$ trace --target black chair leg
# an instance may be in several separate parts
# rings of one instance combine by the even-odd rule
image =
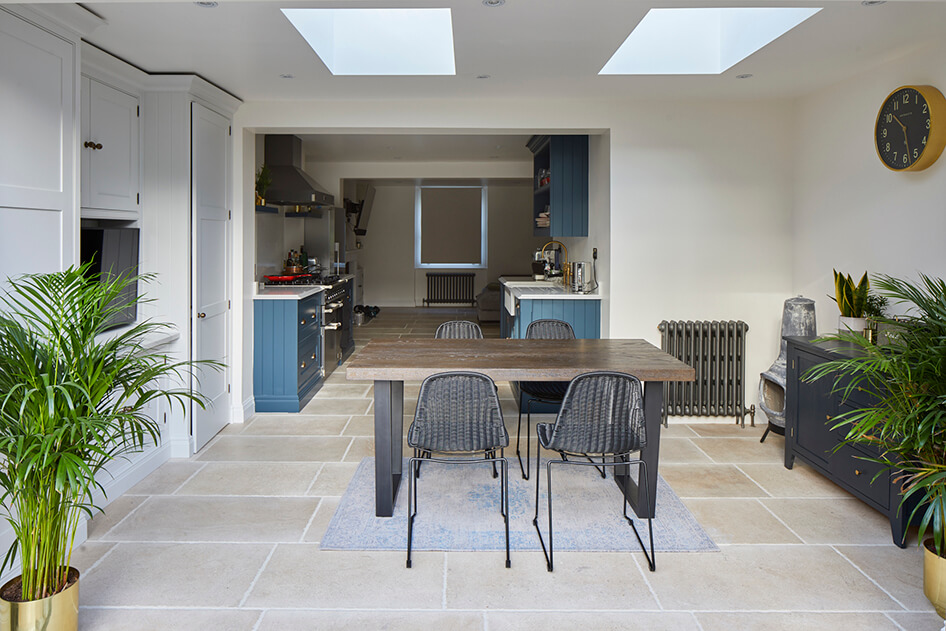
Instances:
[[[492,475],[494,479],[498,477],[498,474],[495,460],[492,460]],[[495,459],[495,451],[491,452],[486,452],[484,455],[484,459]]]
[[[540,483],[541,445],[539,444],[537,448],[536,483],[536,492],[535,511],[533,521],[547,565],[547,571],[553,572],[552,543],[552,523],[551,500],[552,495],[551,488],[551,466],[554,460],[550,459],[547,464],[549,520],[549,546],[547,548],[538,523],[539,504],[540,492]]]
[[[419,469],[420,463],[420,458],[414,457],[409,460],[408,491],[408,523],[406,568],[412,568],[412,560],[411,556],[412,550],[412,535],[414,518],[416,514],[416,479],[418,475],[417,469]]]
[[[506,560],[505,568],[511,568],[509,531],[509,513],[508,472],[508,461],[503,458],[501,462],[502,479],[501,482],[501,510],[503,514],[505,526]]]
[[[529,480],[530,472],[530,466],[529,462],[530,456],[531,432],[531,410],[534,399],[530,398],[527,402],[527,420],[526,427],[527,431],[526,446],[526,454],[525,463],[523,463],[519,448],[521,433],[521,422],[522,418],[521,403],[520,399],[519,420],[517,427],[517,432],[516,453],[522,474],[523,480]]]
[[[770,426],[771,425],[767,426],[760,440],[760,443],[763,443],[770,431]]]

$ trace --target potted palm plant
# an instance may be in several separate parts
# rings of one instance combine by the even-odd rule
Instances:
[[[850,411],[837,417],[840,422],[835,426],[847,428],[846,441],[873,444],[882,455],[876,460],[894,472],[902,492],[901,510],[908,510],[912,521],[918,522],[920,539],[924,547],[924,591],[940,615],[946,618],[946,282],[922,275],[917,283],[881,275],[874,278],[874,284],[889,301],[911,305],[908,314],[894,319],[878,318],[887,328],[887,344],[874,345],[866,338],[851,331],[825,337],[851,342],[855,350],[851,357],[818,365],[805,375],[808,380],[834,376],[836,387],[848,395],[855,388],[866,390],[877,398],[872,407]]]
[[[151,400],[161,398],[182,403],[188,399],[203,405],[200,395],[184,388],[166,389],[156,385],[167,381],[181,383],[194,367],[193,361],[169,362],[165,355],[147,350],[147,339],[168,325],[146,321],[102,336],[112,316],[140,299],[122,293],[127,284],[147,277],[92,277],[88,265],[55,273],[30,275],[8,280],[9,288],[0,298],[0,509],[16,536],[0,570],[20,563],[21,574],[0,588],[0,629],[77,629],[78,572],[70,566],[71,553],[81,519],[94,515],[93,492],[104,490],[96,476],[109,461],[161,441],[158,423],[142,412]]]
[[[839,274],[836,270],[833,270],[836,293],[832,299],[837,303],[840,311],[838,330],[842,332],[848,330],[863,333],[867,328],[867,322],[864,311],[868,301],[869,289],[869,281],[867,271],[856,285],[850,275]]]

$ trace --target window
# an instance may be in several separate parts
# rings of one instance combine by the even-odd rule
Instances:
[[[415,267],[460,268],[477,269],[487,267],[487,186],[416,186],[415,191]]]

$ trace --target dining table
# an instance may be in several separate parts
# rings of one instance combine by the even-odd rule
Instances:
[[[646,492],[642,492],[627,466],[616,467],[614,479],[639,518],[653,518],[655,509],[659,455],[663,383],[670,381],[694,381],[694,369],[643,339],[581,339],[559,340],[524,339],[423,339],[372,340],[356,353],[347,363],[346,378],[352,381],[373,381],[375,472],[375,510],[378,517],[391,517],[402,477],[403,457],[404,381],[421,381],[431,375],[452,371],[470,371],[484,374],[496,381],[568,381],[581,374],[593,371],[616,371],[635,375],[643,384],[646,443],[639,456],[646,464]]]

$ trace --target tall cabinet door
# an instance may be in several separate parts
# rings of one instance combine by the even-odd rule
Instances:
[[[136,97],[84,76],[82,82],[83,114],[80,146],[82,153],[82,185],[81,206],[85,208],[137,213],[139,186],[139,136],[138,113],[139,103]],[[96,213],[84,213],[88,218]],[[104,213],[103,218],[113,216]],[[136,218],[134,214],[127,219]]]
[[[228,119],[197,103],[192,103],[192,306],[193,355],[195,359],[216,361],[228,365],[230,277],[229,198],[230,125]],[[202,369],[195,387],[210,401],[205,409],[193,405],[192,413],[195,450],[199,450],[229,422],[230,405],[229,386],[229,367],[221,371]]]
[[[6,277],[31,272],[52,272],[71,265],[77,258],[77,223],[75,204],[75,173],[76,51],[73,43],[36,26],[7,11],[0,4],[0,227],[0,287]]]

